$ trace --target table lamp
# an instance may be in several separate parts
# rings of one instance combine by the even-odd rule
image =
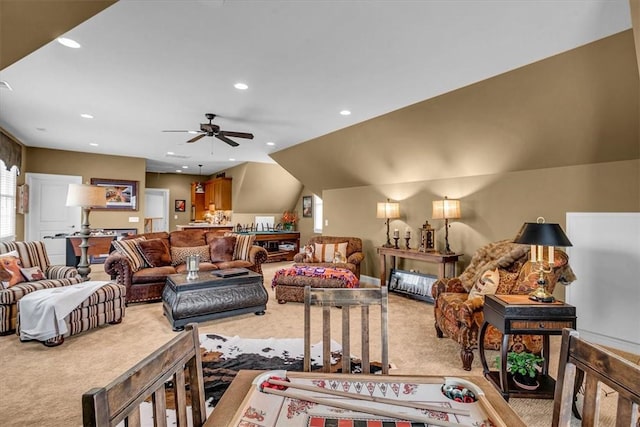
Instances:
[[[66,206],[76,206],[82,208],[82,222],[80,235],[82,239],[80,246],[81,256],[77,269],[80,276],[86,280],[91,270],[88,260],[88,250],[89,246],[88,241],[90,234],[89,214],[91,209],[97,207],[106,207],[106,187],[83,184],[69,184],[67,197]]]
[[[544,275],[550,273],[554,265],[554,246],[570,247],[572,244],[558,223],[545,223],[544,217],[538,217],[535,223],[525,223],[521,228],[513,242],[515,243],[531,245],[530,260],[538,270],[539,276],[537,283],[539,287],[528,296],[532,300],[542,302],[552,302],[556,299],[548,292]],[[547,260],[544,259],[544,247],[548,247]]]
[[[377,203],[377,218],[382,218],[386,219],[386,236],[387,240],[383,247],[387,248],[394,247],[390,240],[389,227],[389,219],[395,219],[400,217],[399,210],[399,203],[390,202],[388,198],[386,202],[381,202]]]
[[[458,219],[461,217],[460,202],[459,200],[453,200],[449,199],[445,196],[443,200],[437,200],[432,202],[432,219],[445,219],[445,254],[451,254],[455,253],[450,249],[448,238],[449,219]]]

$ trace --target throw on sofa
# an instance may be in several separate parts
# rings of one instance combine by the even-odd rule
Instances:
[[[262,275],[261,265],[268,259],[266,249],[253,244],[254,236],[248,235],[244,236],[236,235],[225,236],[215,232],[199,229],[179,230],[181,231],[147,233],[126,237],[114,243],[115,250],[106,259],[104,269],[117,283],[126,286],[126,303],[160,301],[168,274],[186,273],[186,257],[191,254],[200,254],[200,271],[207,271],[230,268],[246,268]]]
[[[61,287],[76,284],[83,282],[75,267],[70,267],[59,265],[51,265],[43,241],[14,241],[12,242],[0,242],[0,270],[0,311],[0,335],[6,335],[14,332],[16,328],[17,308],[17,302],[24,296],[32,292],[43,289]]]
[[[353,272],[359,280],[360,276],[360,264],[364,257],[362,250],[362,239],[354,237],[315,236],[310,238],[305,248],[309,246],[313,249],[313,262],[308,258],[305,253],[299,253],[294,256],[294,262],[303,266],[312,266],[336,268],[344,268]],[[339,252],[344,259],[340,262],[333,262],[335,252]]]
[[[538,275],[529,260],[530,247],[505,240],[486,245],[478,250],[472,258],[469,265],[459,277],[438,279],[432,287],[432,295],[435,301],[434,308],[435,328],[438,339],[446,335],[460,344],[460,355],[464,370],[470,370],[474,356],[472,351],[478,347],[478,332],[484,321],[483,311],[484,297],[478,293],[511,294],[530,294],[537,286]],[[562,251],[556,250],[554,267],[551,273],[545,275],[549,292],[553,292],[556,283],[568,284],[576,279],[568,263],[568,256]],[[534,353],[540,353],[542,346],[541,336],[531,335],[511,335],[510,340],[510,347],[516,342]],[[500,350],[502,334],[491,325],[486,329],[484,349]]]

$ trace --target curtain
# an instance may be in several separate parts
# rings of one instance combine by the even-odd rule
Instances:
[[[9,137],[4,133],[0,131],[0,158],[4,163],[8,171],[15,165],[18,170],[18,174],[20,173],[20,169],[22,160],[22,146]]]

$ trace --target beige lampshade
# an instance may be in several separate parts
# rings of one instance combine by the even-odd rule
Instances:
[[[457,219],[461,217],[460,204],[460,200],[452,200],[445,197],[443,200],[437,200],[432,202],[432,219]]]
[[[377,218],[388,218],[392,219],[400,217],[399,210],[399,203],[391,202],[381,202],[377,203]]]
[[[69,184],[67,197],[66,206],[78,206],[87,208],[96,207],[106,207],[106,187],[95,186],[84,184]]]
[[[216,208],[215,204],[209,204],[208,209],[210,212],[214,212],[216,209]]]

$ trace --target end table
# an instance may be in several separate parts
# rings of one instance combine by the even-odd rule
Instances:
[[[530,300],[527,295],[486,295],[484,306],[484,321],[479,334],[479,351],[484,375],[502,394],[506,401],[511,396],[529,398],[542,398],[553,399],[555,388],[555,380],[548,375],[549,363],[549,335],[561,335],[564,328],[576,329],[576,312],[575,307],[560,301],[556,301],[552,303],[543,303]],[[542,371],[539,379],[540,385],[538,389],[531,391],[518,388],[513,381],[507,374],[507,353],[510,334],[531,335],[543,335],[543,345],[542,356],[544,360]],[[501,366],[499,371],[490,371],[487,364],[484,346],[484,338],[488,325],[492,325],[503,334],[500,359]]]

